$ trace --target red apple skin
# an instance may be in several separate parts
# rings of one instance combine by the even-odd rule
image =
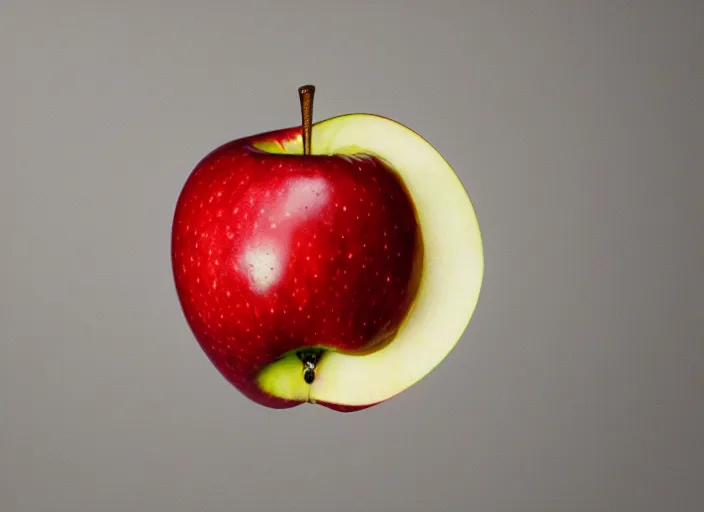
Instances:
[[[352,406],[348,405],[334,404],[323,402],[316,402],[317,404],[339,412],[347,413],[350,412],[354,412],[369,408],[379,404],[380,402],[370,404],[362,406]]]
[[[228,381],[253,401],[272,408],[288,408],[302,403],[274,397],[258,389],[255,376],[266,365],[290,351],[307,347],[329,347],[348,352],[367,350],[389,338],[407,312],[414,295],[412,272],[421,243],[414,207],[399,178],[379,160],[371,157],[313,156],[271,154],[257,150],[252,143],[267,140],[283,141],[298,137],[301,128],[289,128],[226,143],[207,155],[190,174],[177,201],[172,228],[172,263],[176,289],[187,322],[207,357]],[[355,406],[320,404],[344,413],[375,405]]]

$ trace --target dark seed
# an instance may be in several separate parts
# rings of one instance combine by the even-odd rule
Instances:
[[[310,367],[307,367],[304,372],[304,379],[307,384],[311,384],[314,382],[315,378],[315,374],[314,370]]]

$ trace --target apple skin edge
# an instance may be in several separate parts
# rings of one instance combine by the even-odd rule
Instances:
[[[260,369],[288,352],[313,347],[346,352],[369,351],[393,337],[394,329],[403,320],[414,297],[414,265],[422,245],[414,207],[399,178],[374,157],[305,156],[268,153],[254,148],[259,141],[276,142],[297,138],[302,130],[298,127],[264,133],[223,144],[200,161],[188,178],[179,196],[173,220],[171,255],[177,293],[188,324],[209,360],[232,385],[253,401],[271,408],[290,408],[306,402],[282,399],[263,392],[255,381]],[[377,403],[351,406],[317,401],[321,405],[343,413],[369,408]]]

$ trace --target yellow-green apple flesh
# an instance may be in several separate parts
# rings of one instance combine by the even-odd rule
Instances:
[[[189,327],[209,359],[228,381],[249,398],[270,408],[286,408],[310,401],[340,411],[360,410],[391,398],[422,379],[448,355],[466,329],[478,301],[484,270],[482,241],[476,215],[466,191],[450,166],[428,142],[411,130],[385,117],[354,113],[313,124],[311,155],[303,155],[301,127],[274,131],[228,142],[207,155],[190,174],[177,201],[172,230],[172,263],[177,293]]]

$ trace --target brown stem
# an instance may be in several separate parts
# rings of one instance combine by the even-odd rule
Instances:
[[[311,155],[311,150],[312,121],[313,115],[313,102],[315,91],[315,85],[305,85],[298,88],[301,107],[302,123],[303,153],[305,155]]]

